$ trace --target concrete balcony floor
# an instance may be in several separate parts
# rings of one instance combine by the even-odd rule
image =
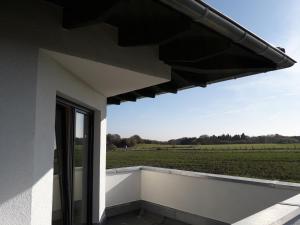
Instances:
[[[171,219],[167,218],[163,216],[141,210],[142,211],[138,211],[124,214],[116,216],[110,218],[106,221],[105,225],[159,225],[188,225],[188,224]]]

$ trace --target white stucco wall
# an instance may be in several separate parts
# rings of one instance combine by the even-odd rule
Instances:
[[[38,73],[37,80],[36,106],[35,137],[33,172],[34,183],[32,193],[31,216],[31,225],[51,224],[52,202],[53,170],[53,157],[55,126],[55,118],[56,96],[60,96],[87,107],[97,112],[95,116],[98,117],[95,121],[100,123],[95,125],[95,137],[96,143],[94,147],[94,152],[97,157],[94,158],[96,164],[102,166],[102,168],[94,168],[100,171],[95,171],[95,174],[101,174],[105,173],[105,140],[102,136],[106,137],[106,98],[95,91],[63,68],[50,57],[41,51],[39,55]],[[97,193],[94,200],[96,209],[93,220],[98,223],[105,207],[105,201],[104,188],[100,187],[105,184],[105,180],[100,180],[98,176],[94,176],[94,187],[99,188],[94,192]],[[98,157],[101,153],[102,157]]]
[[[106,98],[94,90],[62,67],[49,56],[30,47],[8,42],[9,43],[0,42],[2,48],[6,56],[0,53],[1,59],[0,94],[0,120],[1,124],[0,133],[0,148],[1,152],[0,175],[0,225],[51,225],[52,203],[53,169],[56,95],[58,95],[90,108],[95,111],[94,176],[94,193],[93,222],[99,222],[105,208],[105,179],[99,180],[100,176],[105,178],[106,134]]]
[[[142,200],[179,210],[185,212],[231,224],[241,220],[300,193],[300,185],[294,185],[290,183],[284,184],[274,183],[267,181],[235,177],[221,176],[157,168],[147,167],[138,167],[136,168],[123,168],[112,170],[108,170],[107,174],[106,195],[106,202],[107,206],[112,206]],[[140,179],[125,179],[131,177],[137,177],[140,172]],[[132,193],[138,190],[139,197]],[[140,188],[136,187],[139,180],[140,182]],[[111,190],[114,190],[111,195]]]
[[[35,128],[34,126],[35,114],[36,78],[37,60],[38,52],[31,49],[21,44],[14,44],[7,40],[1,40],[0,45],[0,125],[0,198],[0,225],[15,225],[30,224],[32,175],[33,167],[33,152]]]
[[[165,82],[169,79],[165,78],[146,74],[123,68],[114,66],[107,64],[64,54],[47,50],[42,50],[69,71],[80,79],[84,82],[88,84],[95,90],[107,97],[114,96],[123,93]],[[107,54],[108,55],[113,53],[108,51]]]

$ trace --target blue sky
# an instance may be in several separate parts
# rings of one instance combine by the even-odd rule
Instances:
[[[119,106],[108,106],[108,133],[119,133],[123,137],[128,137],[137,134],[145,138],[161,140],[167,140],[172,138],[201,136],[202,134],[217,135],[225,133],[234,134],[243,132],[249,135],[273,134],[277,133],[285,135],[300,135],[300,67],[299,63],[292,68],[283,70],[210,85],[206,88],[197,88],[181,91],[177,94],[169,94],[161,95],[153,99],[141,99],[134,103],[124,103]],[[283,46],[289,55],[300,62],[300,28],[299,24],[300,18],[300,0],[279,1],[275,0],[253,0],[249,1],[233,0],[207,0],[206,2],[259,36],[276,46]]]

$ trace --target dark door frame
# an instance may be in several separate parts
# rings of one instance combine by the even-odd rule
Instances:
[[[92,110],[82,106],[58,96],[56,98],[56,106],[60,106],[66,109],[65,118],[65,123],[64,125],[66,130],[64,135],[65,141],[66,152],[60,154],[61,160],[63,160],[62,173],[62,179],[60,179],[61,187],[61,202],[63,214],[63,220],[66,225],[73,225],[73,183],[73,167],[74,159],[73,155],[74,151],[75,133],[75,117],[77,112],[84,114],[88,116],[89,136],[88,144],[87,163],[87,191],[86,195],[87,199],[87,213],[86,211],[87,219],[87,225],[92,225],[92,211],[93,203],[92,199],[93,191],[93,174],[94,132],[94,113]]]

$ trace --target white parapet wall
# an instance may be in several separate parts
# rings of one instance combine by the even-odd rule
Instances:
[[[106,189],[106,207],[111,207],[141,200],[195,215],[223,222],[229,224],[244,224],[238,222],[260,213],[279,204],[287,206],[289,204],[283,204],[284,201],[291,198],[296,206],[295,210],[300,210],[299,201],[295,203],[298,198],[293,196],[300,194],[300,184],[236,177],[185,171],[140,166],[136,167],[124,168],[107,170]],[[263,223],[270,225],[274,222],[285,222],[296,216],[299,212],[290,209],[286,211],[281,211],[282,215],[277,214],[273,219],[269,217],[269,223]],[[257,224],[248,222],[247,224]]]
[[[141,200],[141,174],[140,170],[135,170],[135,168],[128,168],[128,172],[120,173],[111,174],[107,174],[106,179],[106,207],[109,207],[136,201]]]
[[[293,225],[297,225],[292,223],[287,223],[289,222],[300,215],[300,194],[284,201],[278,203],[266,209],[259,212],[233,224],[234,225],[252,225],[256,224],[263,225],[277,225],[282,224],[289,225],[287,224]]]
[[[107,170],[106,183],[106,207],[112,207],[139,201],[141,200],[195,215],[230,224],[239,225],[252,225],[256,224],[263,225],[284,224],[300,214],[300,184],[253,179],[193,172],[167,169],[148,167],[130,167]],[[81,200],[81,194],[80,185],[75,185],[75,200]],[[53,200],[53,211],[59,210],[59,195],[54,195],[58,197]],[[59,192],[58,177],[54,175],[54,191]],[[82,175],[81,168],[76,168],[75,175],[78,181]]]

